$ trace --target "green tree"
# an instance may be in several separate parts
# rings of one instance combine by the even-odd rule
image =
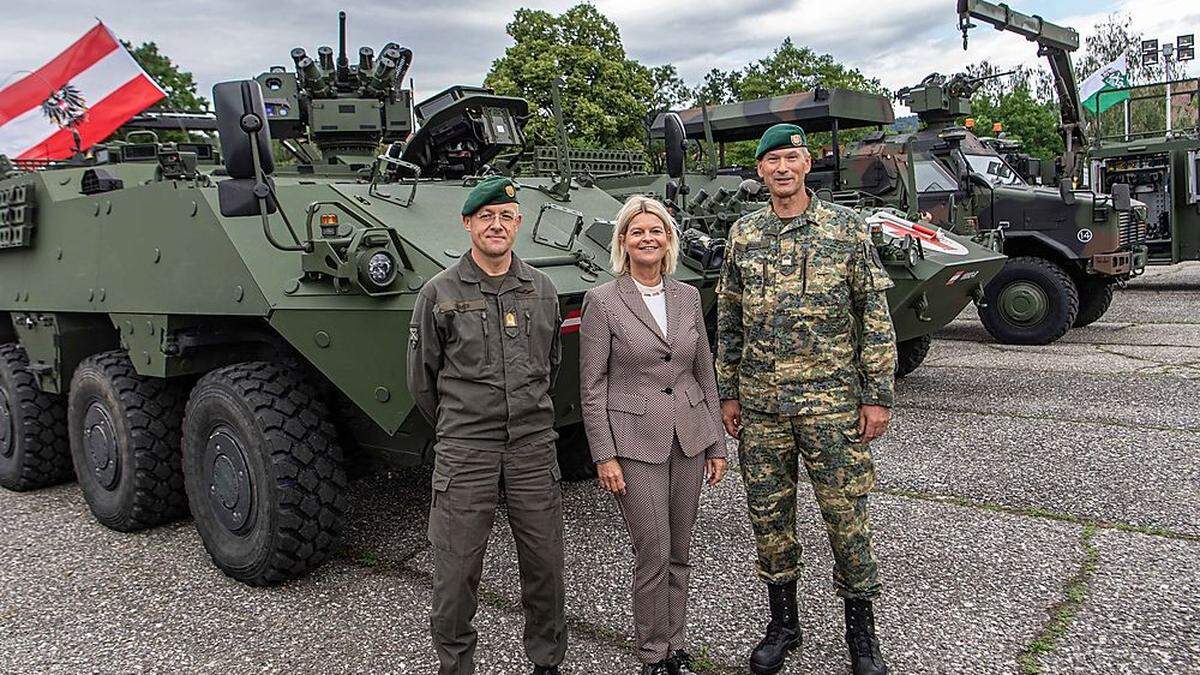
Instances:
[[[836,62],[831,54],[818,54],[808,47],[798,47],[788,36],[771,55],[750,64],[732,78],[731,87],[735,100],[749,100],[810,90],[820,86],[831,88],[842,88],[887,95],[891,93],[881,85],[878,79],[867,77],[857,70]]]
[[[209,103],[207,99],[197,95],[197,86],[191,72],[180,69],[168,56],[160,52],[156,42],[145,42],[135,48],[128,42],[122,41],[123,46],[128,49],[136,61],[167,94],[166,99],[157,104],[158,108],[182,111],[198,111],[207,110]]]
[[[994,99],[988,95],[978,96],[972,99],[972,107],[976,128],[980,135],[990,135],[994,123],[1000,122],[1006,136],[1018,138],[1022,143],[1025,151],[1044,160],[1051,160],[1063,151],[1063,142],[1058,131],[1059,115],[1057,104],[1052,101],[1040,100],[1033,95],[1028,85],[1020,85]]]
[[[891,94],[877,79],[867,77],[857,70],[837,62],[832,55],[815,53],[811,48],[797,46],[789,36],[770,55],[749,64],[740,70],[724,71],[712,69],[692,94],[698,102],[721,103],[751,100],[811,90],[818,86],[850,89],[885,95]],[[751,142],[732,143],[726,147],[726,164],[748,165],[753,163],[755,144]],[[812,134],[809,140],[814,150],[830,142],[829,133]],[[861,136],[852,131],[841,133],[840,138],[846,142]]]
[[[207,99],[197,94],[197,86],[191,72],[183,70],[167,56],[161,52],[155,42],[145,42],[136,48],[126,41],[120,43],[127,49],[142,68],[167,94],[166,98],[158,102],[153,108],[180,111],[207,111],[210,105]],[[181,131],[158,130],[156,134],[161,142],[176,142],[188,140],[191,136]],[[122,125],[106,141],[124,138],[131,129]]]
[[[492,66],[484,82],[499,94],[521,96],[529,100],[535,111],[525,130],[540,143],[552,142],[555,136],[551,114],[551,82],[560,75],[564,81],[562,88],[564,122],[573,145],[584,147],[611,147],[640,148],[645,144],[645,116],[655,103],[654,72],[626,56],[617,26],[591,5],[579,4],[558,15],[542,10],[519,8],[505,30],[514,42]],[[673,69],[659,72],[659,76],[670,82]],[[669,91],[662,100],[670,100]]]

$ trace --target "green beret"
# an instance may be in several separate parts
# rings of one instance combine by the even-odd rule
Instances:
[[[772,126],[765,131],[757,146],[756,153],[756,160],[760,159],[766,153],[772,150],[783,147],[807,147],[806,135],[803,129],[797,125],[780,123]]]
[[[516,195],[518,187],[512,179],[502,176],[491,176],[481,181],[470,191],[463,205],[462,216],[471,216],[483,206],[518,202]]]

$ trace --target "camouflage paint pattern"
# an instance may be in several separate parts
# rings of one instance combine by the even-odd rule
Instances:
[[[819,87],[813,90],[760,99],[708,106],[707,112],[715,142],[728,142],[758,139],[766,128],[781,122],[799,124],[808,133],[829,131],[835,123],[841,130],[866,126],[891,125],[895,119],[890,97],[847,89]],[[704,139],[704,110],[699,106],[678,112],[687,138]],[[664,126],[663,115],[659,115],[652,124],[650,131],[652,137],[661,138]]]
[[[860,404],[892,405],[894,396],[895,338],[885,293],[894,284],[884,270],[861,217],[852,210],[814,197],[806,213],[784,225],[769,206],[740,218],[731,228],[727,255],[718,288],[717,337],[718,344],[717,371],[721,399],[739,399],[743,406],[759,411],[789,415],[822,415],[857,411]]]
[[[749,514],[757,545],[757,573],[767,583],[782,583],[796,579],[802,570],[802,548],[796,536],[796,499],[799,463],[802,459],[827,530],[835,562],[833,576],[838,595],[849,598],[873,599],[882,592],[867,511],[867,496],[874,484],[875,475],[869,446],[859,440],[855,412],[816,416],[791,416],[767,414],[744,409],[738,461],[747,490]]]

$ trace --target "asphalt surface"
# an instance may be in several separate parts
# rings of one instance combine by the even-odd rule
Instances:
[[[876,448],[880,481],[871,505],[886,592],[876,613],[882,645],[895,673],[1200,673],[1200,314],[1200,263],[1153,270],[1120,292],[1105,319],[1047,347],[993,345],[970,310],[940,333],[926,364],[900,384],[894,429]],[[434,672],[435,662],[428,635],[431,565],[425,535],[429,473],[422,468],[359,479],[352,487],[352,520],[337,558],[306,578],[271,589],[247,589],[213,568],[189,521],[128,536],[95,524],[75,484],[24,494],[0,491],[0,672]],[[564,673],[636,673],[631,634],[629,543],[613,501],[588,482],[565,487],[570,648]],[[691,650],[708,673],[744,672],[745,657],[763,627],[766,597],[753,575],[753,551],[741,482],[735,469],[723,484],[705,491],[696,530],[689,625]],[[829,549],[809,489],[802,490],[800,533],[808,569],[800,585],[805,642],[789,661],[787,673],[846,673],[840,603],[831,593]],[[502,510],[491,538],[478,617],[480,673],[526,673],[514,549]]]

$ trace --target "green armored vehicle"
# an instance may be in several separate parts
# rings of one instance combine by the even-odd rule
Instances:
[[[147,133],[42,170],[20,172],[9,166],[0,184],[4,214],[0,245],[0,486],[25,491],[76,477],[98,521],[122,532],[149,527],[191,513],[211,559],[228,575],[252,585],[277,582],[305,573],[334,551],[345,518],[347,474],[378,463],[414,464],[431,459],[432,432],[407,395],[404,359],[414,298],[424,282],[457,259],[470,243],[457,215],[475,177],[508,169],[491,163],[501,151],[523,146],[527,102],[478,88],[454,87],[415,105],[403,83],[412,53],[392,43],[376,54],[364,46],[353,65],[346,56],[343,18],[341,53],[322,47],[316,60],[295,48],[295,70],[276,67],[252,80],[219,83],[213,91],[221,153],[207,143],[160,144]],[[520,203],[526,218],[514,250],[522,259],[549,275],[561,293],[564,364],[554,398],[564,442],[564,472],[591,466],[581,443],[577,374],[579,310],[584,292],[611,277],[604,270],[612,223],[620,203],[600,189],[549,179],[521,179]],[[711,288],[715,276],[682,265],[679,279]],[[288,163],[271,156],[273,143],[290,155]]]
[[[622,199],[633,193],[650,193],[665,199],[682,224],[684,248],[694,250],[693,260],[705,259],[704,251],[720,245],[733,222],[741,215],[766,206],[767,193],[755,179],[754,167],[722,167],[725,143],[757,139],[769,126],[781,122],[797,123],[809,133],[832,132],[834,152],[824,158],[816,147],[810,185],[823,190],[824,198],[862,209],[888,273],[896,285],[887,294],[898,342],[897,376],[904,376],[916,369],[929,352],[933,333],[951,321],[969,302],[982,300],[984,284],[1002,269],[1004,256],[975,241],[905,217],[911,209],[902,201],[893,205],[902,210],[879,208],[887,204],[851,189],[831,191],[827,173],[840,179],[847,170],[837,159],[839,130],[890,124],[894,119],[889,99],[852,90],[819,88],[813,91],[760,100],[690,109],[657,117],[651,126],[651,136],[666,137],[669,152],[676,145],[675,136],[701,142],[709,155],[707,172],[685,173],[682,160],[668,161],[668,175],[629,175],[598,178],[595,183]],[[908,175],[895,175],[897,190],[912,183]],[[709,265],[719,267],[721,256],[708,255]]]

